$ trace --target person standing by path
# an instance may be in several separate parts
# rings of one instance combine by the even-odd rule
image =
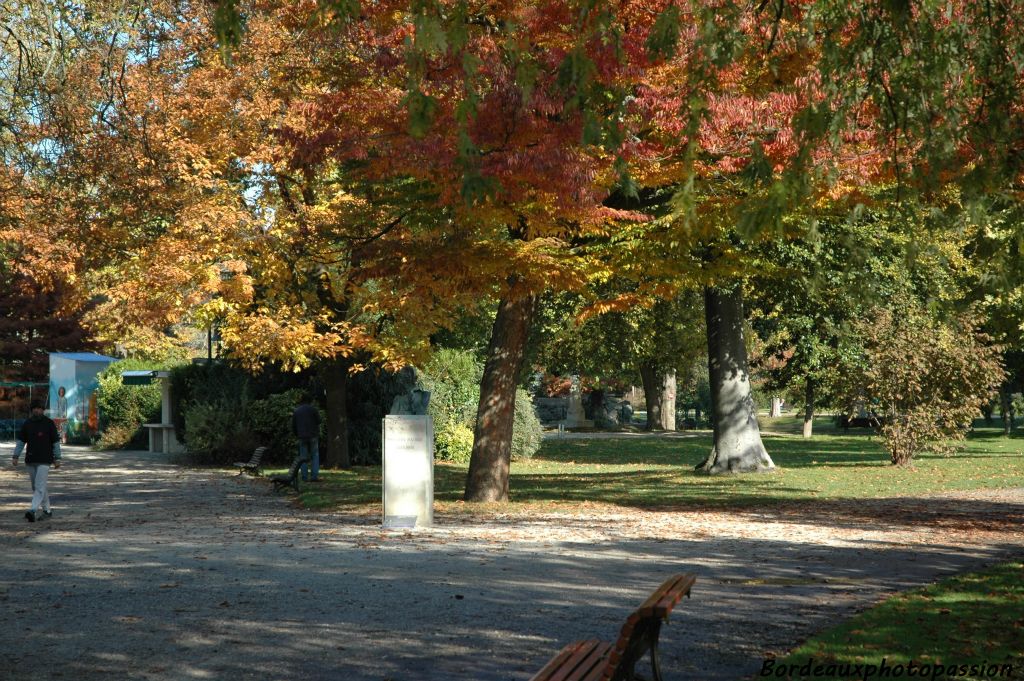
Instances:
[[[54,421],[44,415],[42,404],[34,401],[31,405],[31,416],[24,423],[18,433],[16,445],[11,464],[17,466],[22,450],[26,451],[25,461],[31,482],[33,493],[30,510],[25,513],[26,520],[33,523],[40,517],[36,514],[41,510],[44,518],[49,519],[52,515],[47,487],[49,467],[59,468],[61,455],[59,432]]]
[[[318,482],[320,463],[318,446],[320,427],[320,416],[309,395],[304,394],[301,402],[293,412],[292,419],[293,434],[298,438],[298,453],[302,461],[300,468],[300,474],[303,481]],[[307,463],[311,469],[307,471]]]

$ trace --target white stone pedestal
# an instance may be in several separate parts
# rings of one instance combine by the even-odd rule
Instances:
[[[383,523],[385,527],[431,526],[433,522],[433,466],[434,436],[432,418],[424,415],[388,415],[383,420]]]

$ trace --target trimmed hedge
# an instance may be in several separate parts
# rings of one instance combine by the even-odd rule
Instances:
[[[302,399],[305,391],[298,389],[292,389],[282,393],[271,395],[264,399],[251,401],[246,408],[246,421],[250,431],[256,439],[256,446],[265,446],[269,448],[266,456],[269,462],[290,463],[298,451],[298,442],[293,434],[291,417],[293,412]],[[323,442],[325,432],[326,416],[319,406],[321,426],[320,438]]]

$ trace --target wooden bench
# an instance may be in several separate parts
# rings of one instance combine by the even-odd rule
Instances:
[[[249,461],[245,462],[235,462],[233,465],[239,469],[239,475],[248,472],[257,477],[261,475],[261,461],[268,447],[262,446],[255,449]]]
[[[865,416],[850,417],[842,414],[839,418],[839,424],[845,432],[852,428],[869,428],[877,430],[886,424],[886,417],[873,415]]]
[[[662,623],[668,620],[670,613],[683,596],[689,596],[696,577],[691,574],[677,574],[667,580],[627,618],[615,644],[594,639],[578,641],[568,644],[533,677],[530,681],[631,681],[642,678],[635,671],[636,665],[646,654],[650,653],[653,681],[662,681],[658,648],[658,642]]]
[[[287,487],[292,487],[297,492],[299,492],[299,471],[300,467],[303,462],[309,462],[311,457],[299,455],[295,457],[289,469],[288,473],[276,475],[271,477],[273,488],[275,492],[285,489]]]

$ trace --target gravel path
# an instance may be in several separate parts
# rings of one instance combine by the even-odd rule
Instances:
[[[382,531],[378,516],[296,511],[286,497],[271,495],[267,482],[171,466],[161,456],[137,452],[97,453],[72,447],[66,449],[66,466],[50,476],[55,518],[29,525],[23,518],[29,485],[22,468],[0,470],[0,676],[6,680],[70,679],[75,681],[216,679],[424,681],[441,679],[524,681],[565,643],[580,638],[613,638],[628,612],[672,572],[691,571],[699,575],[691,600],[680,604],[661,638],[666,679],[737,680],[757,673],[765,655],[782,653],[815,632],[898,591],[1024,553],[1024,490],[988,491],[930,498],[783,506],[768,512],[646,512],[602,507],[584,515],[470,517],[438,515],[433,530]]]

